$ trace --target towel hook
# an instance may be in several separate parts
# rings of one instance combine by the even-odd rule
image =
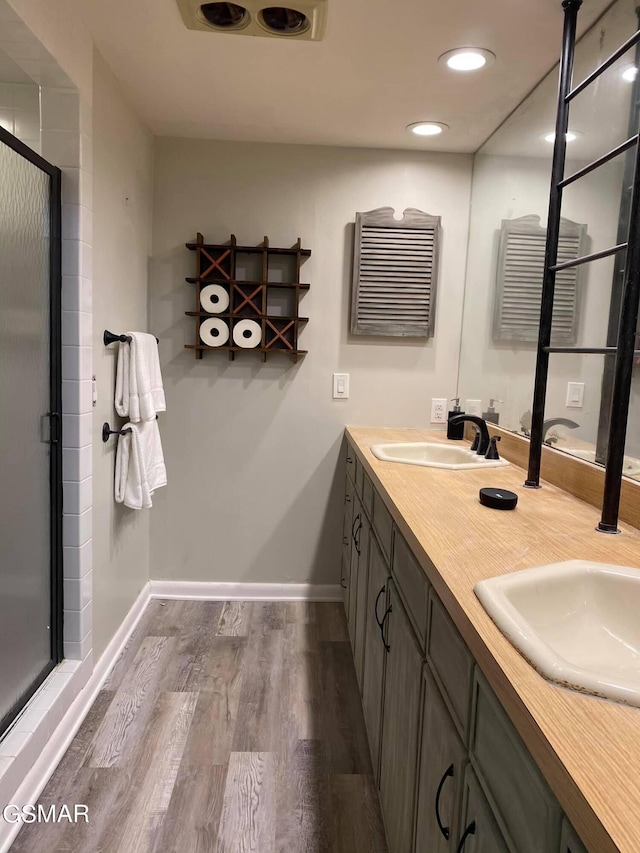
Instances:
[[[104,422],[102,429],[102,441],[106,443],[111,435],[123,435],[128,434],[132,432],[131,428],[122,429],[118,430],[112,430],[108,422]]]
[[[103,342],[105,346],[109,345],[116,342],[131,343],[131,336],[122,334],[118,335],[108,330],[104,330],[103,337]],[[156,336],[156,341],[159,342],[159,340]]]

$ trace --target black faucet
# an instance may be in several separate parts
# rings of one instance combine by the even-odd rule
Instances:
[[[490,439],[487,425],[484,419],[478,416],[467,414],[459,414],[449,418],[449,424],[456,424],[466,421],[472,423],[476,428],[476,438],[473,443],[471,449],[476,451],[478,455],[484,455],[487,451],[489,447]]]
[[[544,443],[550,444],[558,440],[557,436],[553,439],[547,437],[548,430],[555,426],[564,426],[570,429],[574,429],[579,427],[579,424],[569,419],[560,417],[546,420],[543,423],[543,427],[542,434]]]

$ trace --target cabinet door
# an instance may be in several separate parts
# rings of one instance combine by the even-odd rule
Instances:
[[[354,647],[354,659],[356,672],[360,693],[362,693],[364,666],[366,621],[368,614],[366,602],[368,585],[369,567],[370,527],[367,517],[363,515],[363,525],[359,539],[360,556],[359,554],[356,594],[355,630]]]
[[[565,817],[563,821],[561,846],[560,849],[560,853],[586,853],[586,849],[579,840],[577,835],[574,830]]]
[[[460,823],[459,838],[456,843],[456,853],[509,853],[508,849],[470,765],[467,765],[465,776],[462,814],[463,818]]]
[[[362,697],[363,710],[371,757],[375,778],[379,779],[380,730],[385,660],[384,648],[378,619],[382,620],[387,607],[388,581],[387,568],[376,538],[372,533],[370,537],[369,560],[369,577],[366,600],[365,635],[365,652]]]
[[[422,685],[422,655],[408,617],[401,603],[395,585],[390,581],[390,596],[386,635],[387,643],[381,753],[380,790],[381,804],[384,817],[389,853],[408,853],[412,850],[414,814]]]
[[[353,522],[355,495],[354,487],[348,475],[345,479],[344,509],[343,518],[342,555],[341,574],[341,585],[344,591],[343,599],[346,614],[348,619],[349,595],[349,582],[352,541],[351,531]]]
[[[364,517],[360,500],[356,495],[354,500],[353,519],[350,531],[350,569],[348,581],[347,602],[347,615],[349,635],[353,651],[355,647],[355,622],[358,573],[361,548],[361,540]]]
[[[424,677],[424,702],[421,751],[418,780],[416,837],[414,848],[416,853],[454,853],[459,840],[457,832],[466,750],[457,733],[456,727],[447,709],[434,680],[426,667]]]

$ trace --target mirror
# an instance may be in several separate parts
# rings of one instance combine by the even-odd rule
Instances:
[[[547,219],[559,69],[555,67],[475,155],[458,392],[463,409],[467,400],[481,400],[481,412],[486,412],[493,397],[500,426],[526,436],[529,430],[536,357],[536,340],[531,340],[531,316],[539,313],[542,266],[539,233],[543,235]],[[555,447],[595,463],[604,462],[608,424],[607,405],[613,359],[610,355],[551,354],[544,419],[565,421],[549,425],[545,438]],[[625,141],[638,130],[629,131],[632,97],[638,94],[640,81],[636,82],[636,50],[634,46],[573,101],[570,113],[566,177]],[[625,205],[633,175],[627,174],[634,151],[624,152],[564,190],[562,212],[567,234],[562,250],[567,258],[576,252],[570,234],[580,234],[580,254],[597,252],[624,241],[617,232],[625,225]],[[554,307],[554,345],[601,348],[612,344],[610,322],[617,325],[618,283],[624,263],[624,253],[581,266],[573,282],[565,281]],[[576,45],[574,85],[583,79],[639,29],[635,0],[618,0]],[[634,375],[627,431],[625,475],[640,480],[640,365]]]

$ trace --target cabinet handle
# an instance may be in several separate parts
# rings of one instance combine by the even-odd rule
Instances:
[[[355,528],[359,521],[361,517],[360,513],[355,516],[355,517],[352,524],[352,527],[351,536],[355,544]]]
[[[354,545],[359,556],[361,555],[360,542],[359,535],[361,532],[363,525],[362,519],[360,522],[355,532],[354,537]]]
[[[386,584],[383,584],[377,595],[374,608],[376,621],[379,627],[381,628],[383,623],[380,620],[378,616],[378,603],[381,595],[385,592],[386,588]]]
[[[345,497],[345,503],[350,503],[351,501],[351,496],[348,494],[346,494]]]
[[[348,464],[352,464],[353,460],[352,457],[348,456],[346,457],[346,461]]]
[[[450,836],[450,828],[443,826],[439,812],[439,802],[441,793],[446,779],[454,776],[454,766],[452,763],[443,775],[437,789],[435,801],[435,814],[438,827],[446,840],[449,840]]]
[[[476,826],[475,820],[473,820],[466,828],[460,840],[456,853],[462,853],[465,843],[469,835],[475,834]]]
[[[345,589],[347,588],[347,584],[344,578],[341,578],[340,584],[343,589]]]
[[[349,540],[347,536],[343,536],[343,543],[344,545],[348,545],[349,544]]]
[[[382,619],[380,623],[380,628],[383,645],[387,653],[389,653],[391,649],[389,644],[385,641],[384,634],[384,626],[387,618],[392,611],[392,605],[389,606]]]

